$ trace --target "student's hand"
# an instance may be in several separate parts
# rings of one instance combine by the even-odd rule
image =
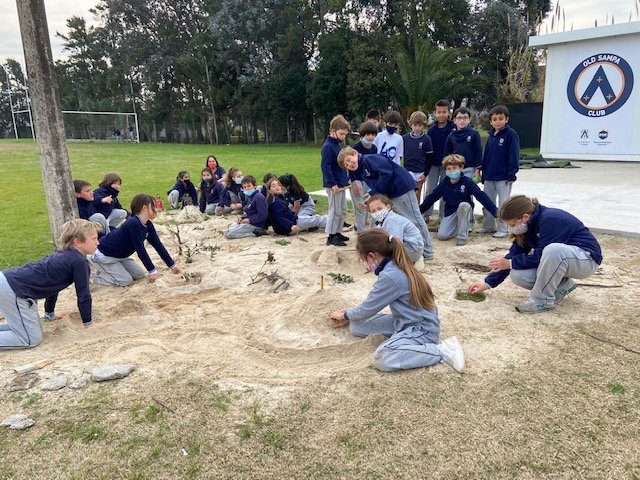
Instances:
[[[104,197],[101,200],[102,203],[111,203],[113,200],[111,195]]]
[[[236,223],[238,224],[242,223],[242,221],[243,219],[239,217],[238,219],[237,217]]]
[[[509,181],[507,182],[509,186],[512,186],[514,182],[515,181]]]
[[[469,285],[467,289],[467,293],[474,294],[476,294],[484,291],[488,289],[489,288],[486,283],[482,282],[483,283],[473,283]]]
[[[296,234],[300,232],[300,227],[299,227],[296,225],[295,225],[291,227],[291,231],[292,233],[296,233]]]
[[[490,260],[489,263],[492,272],[496,272],[509,269],[511,268],[510,264],[510,260],[505,258],[497,258],[499,259]]]
[[[357,208],[362,211],[366,210],[366,205],[360,202],[357,203]]]
[[[181,273],[181,269],[177,266],[173,266],[175,267],[171,268],[171,273],[174,274],[179,274]]]
[[[68,312],[61,312],[63,313],[55,314],[56,313],[45,314],[44,318],[48,321],[55,321],[65,317],[70,313]]]
[[[238,210],[242,208],[242,204],[240,203],[234,203],[236,204],[231,204],[231,208],[234,210]]]
[[[475,169],[474,173],[472,178],[475,177],[479,179],[480,181],[481,177],[481,171],[479,169]]]
[[[364,193],[363,199],[366,205],[368,203],[371,197],[371,195],[367,193],[365,195]]]
[[[150,283],[152,283],[156,281],[160,276],[157,272],[156,274],[149,274],[148,278]]]
[[[335,194],[339,193],[339,187],[337,185],[333,185],[331,189],[332,189],[332,193]]]
[[[330,317],[334,322],[332,326],[334,328],[341,328],[349,324],[349,320],[344,318],[344,313],[339,311],[334,311],[329,314]]]
[[[420,176],[416,182],[419,183],[424,183],[424,182],[426,178],[424,174]]]
[[[353,187],[354,185],[354,195],[356,196],[360,196],[362,191],[361,186],[360,188],[359,182],[354,182]]]
[[[251,223],[249,222],[251,221],[247,218],[243,219],[242,218],[240,223],[247,224]]]

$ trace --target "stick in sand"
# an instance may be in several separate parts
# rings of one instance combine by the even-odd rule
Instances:
[[[14,368],[14,371],[19,374],[28,373],[37,370],[41,369],[55,362],[54,360],[46,359],[29,364]]]

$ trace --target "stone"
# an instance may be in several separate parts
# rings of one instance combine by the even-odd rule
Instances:
[[[68,377],[64,374],[58,374],[44,381],[41,385],[41,389],[45,391],[56,391],[61,389],[67,386],[68,382]]]
[[[86,387],[88,383],[88,378],[86,377],[82,377],[75,379],[73,382],[68,385],[68,388],[73,389],[81,389]]]
[[[36,423],[24,414],[15,414],[8,417],[0,423],[0,427],[7,427],[11,429],[18,430],[23,430],[32,426]]]
[[[26,418],[26,419],[16,422],[9,426],[9,429],[18,430],[24,430],[31,427],[31,426],[35,425],[35,421],[29,418]]]
[[[36,373],[27,373],[16,375],[9,385],[8,390],[9,392],[22,391],[27,390],[35,385],[40,379],[39,375]]]
[[[135,369],[134,365],[128,364],[104,364],[102,365],[94,366],[91,371],[91,381],[97,382],[121,379],[126,377]]]

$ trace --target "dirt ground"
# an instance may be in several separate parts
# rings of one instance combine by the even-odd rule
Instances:
[[[206,219],[183,211],[162,216],[161,237],[174,257],[178,255],[177,228],[181,239],[183,275],[173,275],[163,266],[161,279],[152,284],[142,280],[127,288],[92,287],[94,320],[113,324],[104,328],[83,329],[72,288],[61,294],[57,311],[70,310],[69,318],[44,325],[44,342],[35,349],[0,353],[0,420],[13,413],[27,413],[37,424],[25,432],[0,429],[0,478],[480,478],[640,478],[640,354],[638,300],[640,296],[640,240],[610,235],[599,236],[605,259],[600,270],[552,312],[534,316],[518,314],[513,306],[526,298],[526,292],[507,281],[480,303],[455,300],[455,290],[484,277],[480,271],[489,259],[504,255],[509,241],[474,235],[466,246],[434,240],[436,259],[423,269],[436,294],[443,338],[456,334],[465,349],[468,373],[459,375],[446,365],[386,375],[370,368],[371,355],[381,337],[355,338],[345,329],[333,330],[327,312],[356,305],[365,297],[376,277],[365,273],[355,254],[355,233],[347,248],[326,247],[324,233],[227,241],[223,236],[232,219]],[[63,371],[75,379],[86,366],[98,363],[133,363],[137,368],[127,379],[101,384],[91,383],[83,390],[41,391],[38,384],[27,391],[8,393],[7,386],[15,376],[12,368],[44,358],[55,362],[38,372],[43,379]],[[336,283],[329,273],[352,275],[353,283]],[[280,276],[272,282],[261,273]],[[193,250],[192,264],[184,261]],[[152,253],[156,265],[163,263]]]

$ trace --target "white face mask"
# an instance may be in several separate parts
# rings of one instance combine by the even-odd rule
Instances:
[[[523,222],[519,225],[514,227],[509,226],[507,231],[511,234],[516,235],[520,235],[526,233],[528,230],[528,224]]]
[[[371,213],[371,215],[376,222],[380,224],[384,221],[390,210],[384,209]]]

